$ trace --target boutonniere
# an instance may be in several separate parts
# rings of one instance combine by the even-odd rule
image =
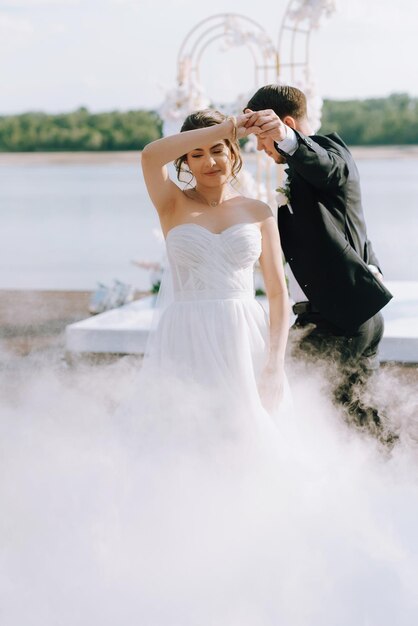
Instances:
[[[278,195],[277,198],[278,206],[287,205],[291,204],[290,203],[291,196],[290,189],[290,181],[288,177],[287,177],[283,186],[278,187],[275,191],[276,191]]]
[[[286,205],[290,213],[293,214],[293,210],[291,204],[291,193],[290,184],[289,167],[284,170],[285,177],[284,181],[284,185],[279,187],[275,190],[277,193],[277,203],[279,208]]]

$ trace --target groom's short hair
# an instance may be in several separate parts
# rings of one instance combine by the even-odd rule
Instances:
[[[282,119],[288,115],[296,119],[302,119],[307,116],[307,106],[306,97],[304,93],[296,87],[272,84],[261,87],[251,98],[246,108],[256,111],[268,109],[271,109]]]

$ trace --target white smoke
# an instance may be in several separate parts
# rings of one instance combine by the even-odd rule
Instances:
[[[2,397],[1,418],[0,616],[4,626],[115,626],[354,626],[411,626],[417,624],[418,522],[417,445],[410,386],[384,372],[376,387],[380,402],[393,412],[402,438],[390,453],[372,439],[346,426],[337,411],[324,399],[324,374],[318,370],[289,368],[296,409],[274,427],[269,426],[252,445],[250,437],[237,438],[212,416],[221,399],[189,392],[186,385],[170,386],[171,413],[145,415],[145,405],[169,383],[162,380],[141,399],[135,391],[139,362],[133,357],[102,365],[79,363],[67,368],[58,357],[18,359],[4,355],[0,385]]]

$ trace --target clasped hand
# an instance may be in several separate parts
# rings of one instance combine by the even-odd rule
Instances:
[[[270,109],[258,111],[253,111],[246,109],[244,114],[239,115],[236,119],[237,123],[237,137],[242,138],[252,134],[257,135],[260,139],[264,139],[270,137],[277,142],[281,141],[286,138],[286,126],[273,110]]]

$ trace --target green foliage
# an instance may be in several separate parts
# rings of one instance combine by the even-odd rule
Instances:
[[[336,101],[328,100],[324,101],[322,120],[321,135],[337,131],[348,145],[393,145],[418,144],[418,98],[412,98],[406,93],[393,94],[386,98],[379,98],[363,100]]]
[[[161,283],[161,282],[159,279],[157,282],[153,283],[150,292],[153,294],[158,294],[160,289]]]
[[[26,113],[21,115],[0,117],[0,151],[7,152],[34,151],[86,151],[141,150],[147,143],[161,137],[161,121],[155,112],[146,111],[112,112],[108,113],[92,114],[85,108],[67,114],[53,115],[41,113]]]
[[[86,108],[82,107],[74,112],[56,115],[34,112],[11,116],[0,116],[0,151],[5,152],[38,151],[98,151],[141,150],[148,143],[161,137],[162,124],[157,112],[145,111],[112,112],[92,114]],[[418,98],[413,98],[407,94],[399,93],[383,98],[341,101],[325,100],[323,110],[321,133],[338,132],[348,145],[375,145],[418,144]]]

